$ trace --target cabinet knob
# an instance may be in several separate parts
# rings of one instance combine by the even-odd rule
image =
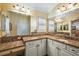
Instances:
[[[56,47],[56,49],[61,50],[59,47]]]
[[[37,44],[36,47],[39,47],[41,45]]]

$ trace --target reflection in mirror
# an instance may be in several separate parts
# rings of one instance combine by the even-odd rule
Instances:
[[[60,26],[60,30],[63,30],[63,26],[61,24]]]
[[[9,16],[3,16],[2,19],[2,32],[5,32],[7,36],[10,35],[9,25],[10,21],[11,20],[7,17]]]

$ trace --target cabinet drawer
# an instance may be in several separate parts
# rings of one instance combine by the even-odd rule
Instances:
[[[34,41],[26,42],[26,46],[30,48],[32,47],[36,47],[38,43],[39,45],[41,42],[41,40],[36,40],[38,41]]]
[[[33,42],[36,44],[38,44],[42,43],[41,40],[37,40]]]
[[[79,54],[79,49],[75,47],[67,45],[67,50],[75,54]]]
[[[46,42],[46,39],[42,39],[41,42]]]
[[[34,44],[33,42],[26,42],[26,47],[30,47],[29,48],[35,45]]]
[[[61,56],[76,56],[76,54],[75,54],[63,49],[61,52]]]
[[[65,48],[64,49],[66,48],[66,44],[60,42],[54,41],[52,41],[53,46],[61,48]]]

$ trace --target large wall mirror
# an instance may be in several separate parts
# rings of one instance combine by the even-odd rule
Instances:
[[[72,35],[78,37],[79,37],[79,19],[75,19],[77,20],[72,21],[71,27],[72,31]]]

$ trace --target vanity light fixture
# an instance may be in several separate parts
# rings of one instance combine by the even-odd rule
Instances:
[[[62,22],[63,20],[59,18],[55,18],[55,22]]]
[[[60,14],[62,12],[67,10],[67,8],[63,5],[62,7],[58,8],[57,7],[57,12],[55,13]]]
[[[14,10],[10,10],[13,12],[14,12],[26,15],[32,15],[30,9],[28,7],[27,9],[23,6],[25,5],[21,5],[18,4],[14,5],[13,6]]]

